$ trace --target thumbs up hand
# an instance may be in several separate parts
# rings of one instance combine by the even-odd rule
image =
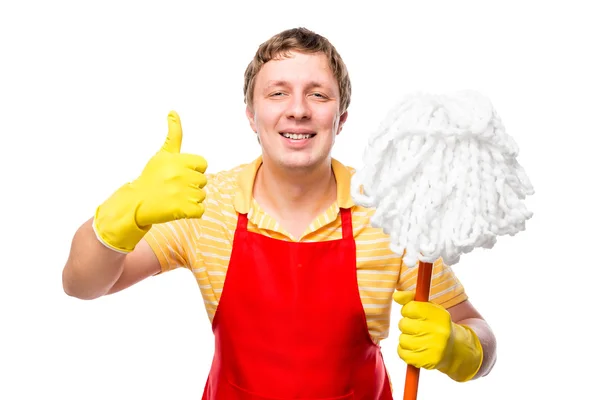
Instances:
[[[135,211],[135,221],[138,226],[143,227],[183,218],[200,218],[205,210],[202,202],[206,196],[203,189],[206,183],[205,172],[207,164],[204,158],[196,155],[180,153],[182,138],[182,131],[179,117],[175,112],[171,112],[168,117],[169,127],[168,135],[163,146],[147,164],[139,178],[130,185],[142,199]]]
[[[208,164],[204,158],[196,155],[180,153],[182,138],[182,131],[179,117],[173,110],[168,117],[168,134],[163,146],[147,163],[140,176],[136,180],[121,187],[107,200],[97,208],[93,224],[96,235],[101,242],[114,250],[125,253],[132,251],[152,225],[184,218],[199,218],[203,215],[205,194],[203,187],[208,183],[204,174]]]

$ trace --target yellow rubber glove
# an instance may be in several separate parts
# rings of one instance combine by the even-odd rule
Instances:
[[[449,312],[441,306],[433,303],[414,301],[414,291],[398,291],[393,294],[394,301],[403,306],[401,312],[403,317],[398,324],[401,333],[397,350],[399,356],[405,362],[418,368],[436,369],[444,373],[454,380],[460,382],[464,382],[473,378],[480,369],[483,358],[483,352],[481,344],[475,332],[468,326],[454,323]]]
[[[182,130],[179,116],[173,111],[168,114],[168,134],[164,145],[148,162],[139,178],[121,187],[109,198],[97,208],[93,223],[94,230],[99,240],[108,247],[123,253],[131,252],[153,224],[157,224],[184,218],[199,218],[203,215],[205,194],[203,187],[208,183],[204,173],[207,167],[207,161],[202,157],[190,154],[181,154]]]

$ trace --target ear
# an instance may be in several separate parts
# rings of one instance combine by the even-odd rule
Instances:
[[[336,134],[337,135],[340,133],[343,127],[343,126],[347,119],[348,115],[348,111],[346,111],[340,116],[338,128]]]
[[[257,133],[257,131],[254,114],[253,110],[248,106],[246,108],[246,115],[250,124],[252,130],[256,133]]]

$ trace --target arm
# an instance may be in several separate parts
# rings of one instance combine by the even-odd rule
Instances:
[[[446,309],[441,305],[430,302],[414,301],[414,291],[396,291],[393,296],[394,300],[402,306],[402,318],[398,325],[401,332],[397,353],[405,362],[418,368],[436,369],[447,375],[455,381],[462,382],[469,381],[488,374],[495,363],[496,353],[495,354],[496,343],[493,333],[485,321],[468,300]]]
[[[69,256],[63,271],[63,288],[68,295],[83,299],[93,299],[124,289],[145,278],[160,272],[161,268],[159,261],[144,238],[153,226],[187,218],[200,218],[204,212],[203,202],[205,195],[203,188],[207,182],[204,172],[207,166],[205,158],[190,154],[181,154],[182,131],[179,117],[174,111],[168,115],[168,134],[162,148],[150,159],[139,177],[132,182],[123,185],[96,209],[95,215],[81,226],[74,236]]]
[[[467,326],[473,330],[477,337],[481,345],[483,353],[483,360],[477,373],[472,379],[483,377],[490,373],[496,361],[496,339],[493,331],[481,315],[475,308],[470,301],[466,300],[452,307],[448,308],[452,321],[458,324]]]
[[[92,226],[92,218],[83,224],[74,235],[69,256],[63,270],[62,278],[64,291],[67,295],[82,299],[89,300],[93,299],[122,290],[148,277],[160,272],[160,263],[149,246],[143,238],[131,253],[126,254],[115,251],[102,244],[97,238]]]
[[[456,381],[463,382],[486,376],[495,364],[496,356],[496,341],[493,333],[486,321],[470,302],[462,285],[451,268],[440,257],[433,265],[430,298],[429,302],[413,302],[418,272],[418,268],[407,268],[403,264],[393,299],[402,306],[401,312],[402,318],[398,324],[401,333],[398,348],[398,354],[405,362],[418,368],[437,369]]]

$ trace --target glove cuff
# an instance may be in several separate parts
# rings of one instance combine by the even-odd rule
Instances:
[[[452,379],[458,382],[465,382],[471,380],[477,373],[481,367],[483,360],[483,349],[479,339],[475,332],[469,326],[453,323],[453,343],[452,354],[448,364],[438,369],[447,375]]]
[[[132,251],[139,242],[150,229],[152,225],[143,227],[138,226],[135,217],[139,204],[133,204],[124,200],[129,198],[130,184],[126,184],[118,190],[105,202],[97,208],[92,225],[97,238],[103,245],[115,251],[126,254]]]

